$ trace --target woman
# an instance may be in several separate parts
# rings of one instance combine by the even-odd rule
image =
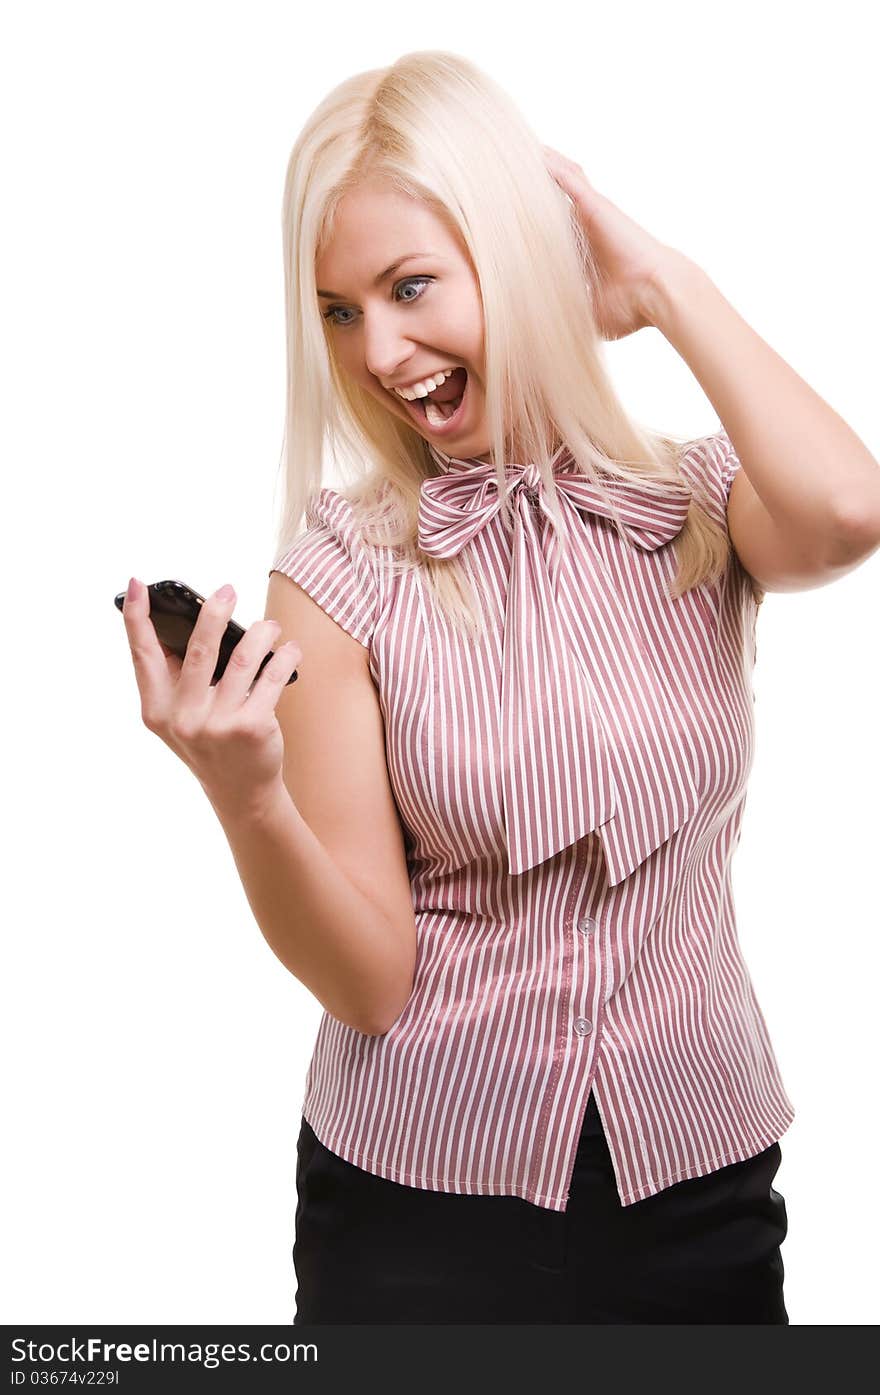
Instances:
[[[579,166],[537,143],[506,96],[465,59],[427,51],[343,82],[310,117],[291,154],[284,199],[288,380],[285,510],[264,620],[251,625],[217,687],[209,682],[235,595],[226,587],[205,602],[183,664],[157,644],[143,588],[133,584],[124,608],[146,721],[196,773],[223,825],[257,921],[276,955],[325,1007],[307,1078],[298,1150],[296,1231],[297,1324],[367,1322],[787,1323],[780,1247],[788,1229],[784,1199],[772,1185],[793,1113],[738,943],[730,879],[753,754],[755,623],[763,591],[818,587],[859,564],[880,542],[880,472],[857,436],[743,321],[696,264],[648,234],[593,188]],[[684,443],[637,426],[621,407],[602,362],[601,343],[651,325],[662,331],[694,373],[722,420],[716,435]],[[324,445],[350,477],[344,491],[321,487]]]

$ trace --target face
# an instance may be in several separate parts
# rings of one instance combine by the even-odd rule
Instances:
[[[329,342],[340,368],[386,409],[401,418],[445,454],[465,459],[489,459],[489,434],[485,425],[484,360],[484,326],[478,282],[464,247],[431,209],[385,186],[373,184],[348,192],[338,206],[332,239],[316,262],[316,279]],[[446,425],[434,424],[419,403],[409,404],[393,390],[410,387],[448,368],[464,369],[467,375],[461,407]],[[441,396],[461,387],[461,373],[457,373]],[[406,260],[376,284],[376,277],[406,256]]]

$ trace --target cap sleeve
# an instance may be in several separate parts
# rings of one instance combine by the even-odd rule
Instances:
[[[269,572],[278,571],[288,576],[349,634],[366,647],[370,647],[376,618],[378,590],[375,573],[366,549],[360,540],[350,503],[332,489],[323,488],[311,500],[305,512],[306,532],[276,558]]]
[[[702,489],[707,509],[722,527],[727,528],[727,505],[733,481],[741,466],[727,433],[722,429],[713,435],[702,437],[685,445],[680,462],[684,473]]]

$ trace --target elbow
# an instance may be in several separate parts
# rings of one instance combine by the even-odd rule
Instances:
[[[410,976],[404,989],[393,999],[384,1001],[381,1008],[366,1017],[358,1029],[362,1034],[375,1037],[381,1037],[388,1033],[400,1018],[408,1005],[412,996],[414,985]]]
[[[363,1002],[359,1002],[356,1011],[352,1011],[349,1003],[344,1010],[337,1004],[335,1008],[322,1001],[322,1007],[334,1018],[360,1035],[370,1037],[380,1037],[386,1034],[402,1015],[405,1008],[408,1004],[412,991],[411,988],[405,1000],[401,1001],[399,997],[394,1003],[384,1003],[381,1009],[367,1011]]]
[[[362,1036],[371,1037],[379,1037],[385,1035],[403,1012],[403,1007],[394,1013],[390,1005],[383,1004],[382,1010],[366,1005],[361,997],[355,1006],[349,1000],[342,1005],[338,1000],[333,1003],[319,999],[325,1012],[346,1027]]]
[[[334,1012],[325,1006],[325,1010],[344,1026],[362,1036],[369,1037],[379,1037],[386,1034],[393,1022],[384,1019],[378,1020],[374,1017],[367,1017],[361,1014]]]
[[[403,1014],[406,1003],[395,1011],[390,1011],[378,1016],[369,1018],[358,1028],[361,1034],[373,1037],[380,1037],[387,1034]]]
[[[880,546],[880,501],[876,509],[869,509],[863,504],[852,509],[848,515],[840,520],[837,531],[836,542],[832,559],[833,564],[846,566],[855,564],[866,559]]]
[[[361,1019],[356,1022],[348,1023],[361,1035],[371,1037],[380,1037],[385,1035],[400,1015],[399,1013],[393,1019],[381,1021],[377,1023],[375,1019]]]
[[[389,1026],[375,1027],[362,1027],[358,1029],[359,1034],[373,1038],[383,1037],[390,1028],[390,1023]]]

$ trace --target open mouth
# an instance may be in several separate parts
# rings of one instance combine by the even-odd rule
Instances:
[[[437,391],[442,393],[450,388],[458,389],[458,393],[445,402],[432,400],[435,394],[410,401],[397,397],[418,424],[437,436],[443,436],[454,432],[463,416],[469,384],[469,377],[465,368],[458,368]]]

